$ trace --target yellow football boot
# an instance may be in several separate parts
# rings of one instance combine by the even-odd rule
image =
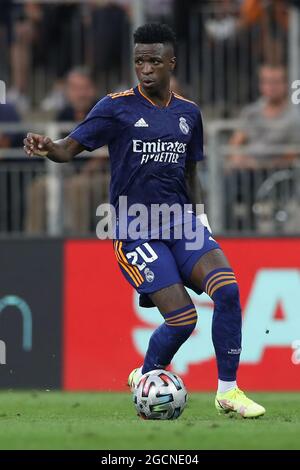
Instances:
[[[139,381],[142,375],[142,367],[140,367],[132,370],[132,371],[129,375],[128,379],[127,384],[130,388],[132,392],[133,392]]]
[[[266,411],[265,408],[248,398],[246,396],[239,388],[235,388],[225,393],[217,393],[215,400],[215,406],[220,414],[224,413],[235,412],[239,414],[245,418],[255,418],[264,415]]]

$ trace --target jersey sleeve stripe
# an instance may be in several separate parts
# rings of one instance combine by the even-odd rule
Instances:
[[[178,93],[173,92],[174,96],[179,99],[193,104],[197,106],[198,105],[194,102],[188,99],[183,97],[183,96],[176,94]]]
[[[108,94],[112,99],[124,96],[134,95],[134,91],[132,87],[131,89],[123,91],[124,92],[120,92],[112,93]]]
[[[110,97],[113,99],[114,99],[127,96],[132,96],[135,94],[133,93],[129,93],[120,95],[112,96]]]

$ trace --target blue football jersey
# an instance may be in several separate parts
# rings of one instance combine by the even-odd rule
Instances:
[[[127,196],[127,206],[137,203],[143,204],[150,209],[151,204],[166,204],[170,206],[176,203],[182,205],[190,203],[185,184],[185,170],[186,160],[198,161],[203,159],[203,132],[201,114],[198,105],[172,92],[168,105],[161,108],[156,105],[143,94],[141,88],[138,86],[133,89],[108,95],[99,101],[90,112],[84,121],[73,130],[69,137],[77,141],[90,151],[94,150],[107,144],[109,149],[111,173],[110,200],[118,213],[120,196]]]

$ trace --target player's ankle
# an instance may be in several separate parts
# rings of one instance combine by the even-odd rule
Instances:
[[[225,393],[236,388],[237,388],[237,384],[236,380],[232,381],[224,381],[219,379],[218,382],[218,388],[217,392],[220,393]]]

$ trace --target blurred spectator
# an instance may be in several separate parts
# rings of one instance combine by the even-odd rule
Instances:
[[[286,38],[288,27],[288,7],[286,0],[245,0],[241,3],[240,20],[240,27],[252,27],[259,24],[260,28],[261,37],[257,39],[257,46],[262,46],[262,55],[261,60],[274,63],[283,63],[286,57],[285,50]]]
[[[212,10],[210,14],[205,22],[205,29],[209,36],[213,39],[217,41],[223,41],[228,39],[234,36],[237,32],[239,28],[239,18],[240,2],[237,0],[225,0],[219,4],[211,5]]]
[[[45,83],[55,77],[61,78],[70,68],[74,61],[82,62],[82,56],[80,8],[80,4],[40,4],[31,0],[12,9],[13,23],[11,53],[11,87],[8,94],[8,99],[17,105],[20,112],[26,112],[30,105],[29,97],[31,90],[31,83],[35,79],[34,72],[43,70]]]
[[[227,166],[231,168],[264,168],[268,167],[275,168],[287,166],[296,158],[295,154],[274,155],[268,152],[268,147],[279,145],[287,145],[300,144],[300,121],[299,110],[289,101],[286,72],[285,67],[278,65],[261,65],[259,72],[259,88],[261,96],[258,101],[248,106],[240,114],[241,130],[236,131],[230,139],[230,144],[234,146],[239,147],[244,144],[249,144],[253,152],[246,154],[243,153],[231,155],[228,160]]]
[[[66,103],[63,109],[58,114],[56,120],[61,121],[78,122],[84,119],[87,113],[93,106],[96,102],[96,89],[88,70],[82,67],[78,67],[69,72],[66,78],[65,92],[66,96]]]
[[[281,64],[286,64],[287,58],[289,3],[285,0],[225,0],[221,2],[209,2],[208,7],[203,9],[205,19],[204,28],[205,34],[202,41],[205,45],[200,47],[206,52],[204,62],[208,66],[204,69],[206,76],[211,72],[212,80],[212,86],[206,85],[210,92],[204,98],[208,96],[210,101],[215,102],[219,108],[219,114],[228,117],[235,113],[241,106],[256,99],[258,95],[256,83],[255,71],[260,63]],[[221,73],[223,78],[221,84],[219,78]],[[212,60],[207,60],[207,55],[211,56]]]
[[[64,222],[67,232],[79,234],[88,234],[93,226],[96,208],[100,202],[108,200],[108,176],[106,172],[106,161],[97,157],[74,161],[72,165],[68,164],[64,180]],[[67,105],[59,112],[56,120],[60,122],[80,122],[84,118],[96,102],[96,93],[95,86],[88,72],[82,68],[78,68],[69,72],[66,81],[66,91]],[[35,179],[28,191],[28,207],[26,221],[26,231],[31,234],[44,232],[46,228],[46,203],[47,177]]]
[[[130,3],[128,0],[87,0],[85,7],[85,16],[86,46],[85,51],[86,63],[92,71],[100,90],[100,95],[106,94],[109,89],[116,89],[121,82],[128,82],[130,72],[129,53],[129,21],[128,14]]]
[[[38,3],[28,2],[18,8],[13,13],[14,18],[13,31],[13,37],[11,49],[11,61],[12,87],[8,93],[8,100],[15,104],[21,112],[27,111],[29,106],[28,98],[29,88],[29,83],[31,60],[31,50],[34,44],[39,42],[39,32],[43,22],[43,12],[42,8]]]
[[[299,149],[300,143],[300,114],[298,108],[289,101],[286,72],[284,66],[262,65],[259,71],[259,86],[261,97],[258,101],[248,106],[240,114],[240,129],[235,132],[231,138],[229,143],[240,151],[229,156],[226,163],[227,171],[227,184],[226,193],[228,197],[227,220],[236,217],[236,229],[240,223],[250,229],[256,229],[262,232],[275,230],[286,232],[300,230],[299,210],[295,210],[299,205],[297,198],[299,197],[288,169],[296,160],[300,153],[297,149],[281,153],[275,152],[278,146],[293,146]],[[247,151],[243,150],[243,144],[247,144]],[[286,168],[285,172],[277,172]],[[263,183],[268,180],[268,184]]]
[[[256,36],[256,40],[257,48],[261,54],[260,60],[265,62],[280,63],[284,62],[285,54],[286,35],[288,27],[288,5],[286,0],[246,0],[242,1],[236,0],[224,0],[222,3],[222,16],[217,14],[212,18],[207,20],[205,27],[209,35],[216,40],[224,40],[233,36],[242,30],[252,29],[252,34]]]

